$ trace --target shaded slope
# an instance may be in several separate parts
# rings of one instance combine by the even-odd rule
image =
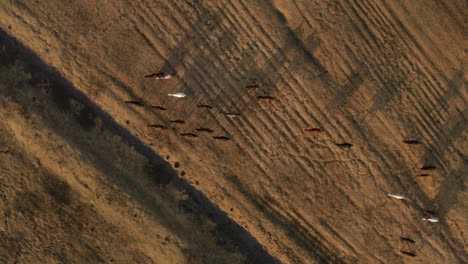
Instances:
[[[84,262],[181,263],[185,261],[192,263],[244,263],[244,259],[249,263],[275,263],[274,259],[263,251],[262,247],[244,230],[228,218],[213,205],[198,191],[177,177],[176,173],[170,165],[118,124],[39,59],[15,41],[2,32],[1,45],[1,59],[2,139],[2,184],[6,199],[2,206],[5,211],[5,224],[2,257],[4,261],[48,261]],[[45,242],[56,236],[58,241]],[[116,251],[108,251],[109,247],[114,247]],[[37,222],[44,223],[37,229]],[[19,231],[29,235],[17,235]]]

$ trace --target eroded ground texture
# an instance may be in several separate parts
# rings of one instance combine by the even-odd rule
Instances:
[[[464,1],[403,0],[277,0],[273,1],[247,0],[174,0],[64,1],[0,0],[0,263],[467,263],[467,119],[464,59]],[[156,72],[175,73],[174,78],[163,80],[143,78]],[[404,194],[406,200],[391,199],[387,193]],[[439,218],[438,224],[420,220],[433,215]],[[187,96],[179,99],[166,94],[182,92]]]

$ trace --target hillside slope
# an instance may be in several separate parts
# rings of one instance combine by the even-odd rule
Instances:
[[[468,261],[466,253],[466,202],[467,96],[464,67],[463,1],[402,1],[377,0],[355,1],[240,1],[75,1],[71,3],[55,0],[45,2],[0,0],[0,26],[54,68],[87,98],[144,144],[162,157],[169,156],[172,164],[183,172],[172,179],[187,182],[244,229],[272,256],[284,263],[423,263],[430,260],[436,263],[463,263]],[[144,79],[145,75],[161,71],[176,74],[174,78],[167,80]],[[118,173],[128,173],[128,161],[115,159]],[[420,220],[432,211],[441,221],[436,224]],[[402,193],[409,199],[401,201],[391,200],[386,193]],[[175,99],[166,94],[183,91],[188,97]],[[139,193],[127,190],[123,181],[119,188],[132,198]],[[258,101],[258,96],[274,97],[270,102]],[[146,206],[146,197],[136,199],[139,206]],[[196,133],[196,138],[182,137],[181,133]],[[199,132],[200,127],[213,130],[212,134]],[[304,130],[318,128],[322,133],[309,133]],[[147,125],[160,125],[169,129],[161,130]],[[401,237],[412,238],[416,243],[405,242]],[[239,117],[229,117],[224,113],[239,113]],[[421,144],[404,144],[405,140],[417,141]],[[400,251],[413,252],[418,257],[412,257]],[[138,101],[141,105],[129,104],[124,101]],[[119,155],[112,147],[107,153]],[[218,140],[212,137],[226,137],[231,140]],[[257,84],[257,90],[244,89]],[[209,109],[197,105],[210,105]]]

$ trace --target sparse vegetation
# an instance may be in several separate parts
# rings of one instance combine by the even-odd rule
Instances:
[[[142,1],[4,1],[0,1],[0,38],[8,40],[0,45],[0,262],[47,263],[147,263],[156,262],[179,263],[241,262],[254,263],[400,263],[411,260],[421,263],[468,263],[465,247],[466,199],[466,75],[463,4],[461,0],[364,1],[283,0],[261,1]],[[392,200],[385,194],[404,194],[403,201]],[[416,242],[402,241],[401,236]]]
[[[9,211],[15,222],[3,230],[0,224],[1,247],[0,252],[0,262],[9,263],[16,258],[31,263],[41,259],[41,263],[51,261],[85,263],[105,263],[112,259],[126,263],[151,263],[152,252],[134,248],[125,251],[127,241],[147,238],[145,233],[126,233],[122,223],[143,217],[152,224],[151,232],[155,232],[154,226],[159,226],[159,232],[169,232],[171,239],[159,241],[154,237],[146,241],[153,251],[159,252],[158,259],[163,252],[157,247],[172,247],[186,263],[245,263],[245,256],[229,245],[217,245],[221,238],[216,233],[217,225],[197,211],[181,210],[179,200],[189,201],[189,197],[171,196],[168,185],[175,174],[170,174],[164,164],[156,165],[140,154],[117,135],[84,103],[74,96],[56,81],[49,80],[47,75],[38,70],[32,75],[24,62],[8,56],[9,50],[1,45],[0,58],[11,62],[0,67],[0,97],[7,98],[7,103],[22,110],[16,115],[10,115],[0,122],[0,129],[15,130],[8,141],[16,147],[15,155],[8,158],[9,162],[0,162],[0,171],[14,171],[14,174],[0,174],[0,185],[3,191],[11,194],[12,199],[0,207]],[[128,206],[135,199],[148,208],[144,210]],[[18,127],[9,125],[12,120],[23,124]],[[128,215],[120,210],[138,211]],[[85,131],[89,133],[84,141],[83,135]],[[35,122],[27,123],[31,116]],[[114,211],[113,215],[106,215],[108,211]],[[92,204],[100,204],[100,210]],[[4,112],[0,112],[0,116],[6,117]],[[33,261],[26,256],[35,257]],[[154,188],[158,185],[166,188]],[[123,195],[125,191],[132,195]],[[110,181],[113,185],[107,188]],[[11,111],[6,108],[1,111]],[[144,186],[146,182],[152,183]]]

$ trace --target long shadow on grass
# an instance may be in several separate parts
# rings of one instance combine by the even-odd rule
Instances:
[[[109,131],[121,138],[124,143],[133,148],[149,160],[154,177],[155,184],[162,186],[172,183],[180,190],[189,195],[189,202],[185,203],[187,211],[207,216],[212,221],[217,224],[217,232],[221,235],[223,242],[234,246],[248,257],[248,261],[252,263],[279,263],[276,259],[267,253],[261,245],[243,228],[231,219],[226,214],[208,200],[204,194],[193,187],[185,180],[178,177],[176,172],[170,164],[114,120],[114,118],[104,111],[76,88],[55,69],[49,66],[29,49],[0,28],[0,41],[7,49],[0,58],[1,67],[12,64],[18,59],[25,63],[27,72],[33,74],[33,82],[46,81],[50,83],[50,94],[54,103],[61,109],[68,112],[71,108],[71,98],[84,106],[77,112],[73,114],[83,129],[92,130],[95,126],[94,119],[99,118],[103,121],[103,126]],[[77,143],[69,142],[76,148],[84,151]],[[135,198],[143,204],[144,199],[140,196]]]

